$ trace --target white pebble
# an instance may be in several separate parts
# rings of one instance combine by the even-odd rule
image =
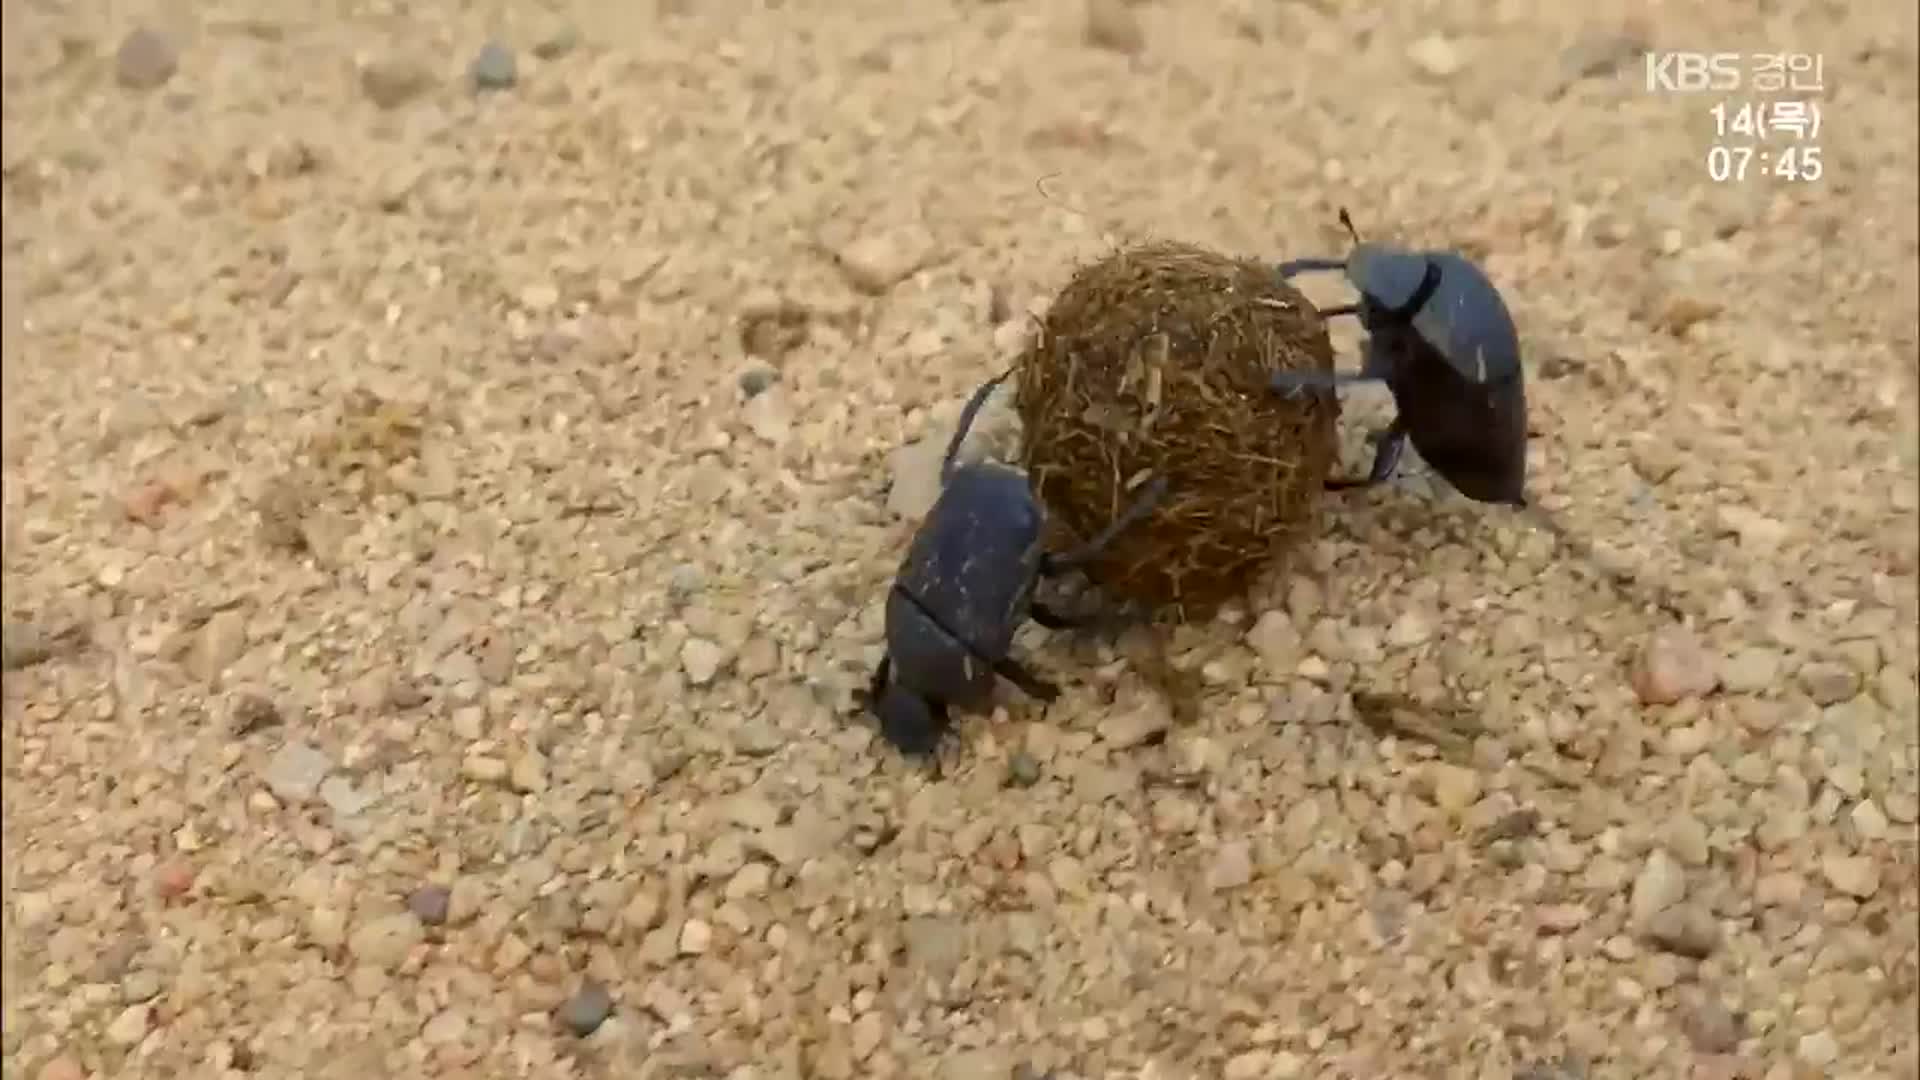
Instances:
[[[1874,860],[1866,856],[1848,856],[1830,855],[1821,860],[1822,875],[1833,888],[1848,896],[1863,900],[1872,897],[1878,890],[1880,883],[1880,868]]]
[[[702,920],[690,918],[686,920],[682,927],[678,942],[680,952],[684,955],[702,955],[710,948],[712,939],[712,928]]]
[[[680,657],[683,670],[690,683],[695,686],[705,686],[712,682],[727,659],[725,651],[718,644],[702,638],[691,637],[682,646]]]

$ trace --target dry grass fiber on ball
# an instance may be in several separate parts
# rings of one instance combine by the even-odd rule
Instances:
[[[1188,244],[1152,242],[1121,249],[1078,270],[1054,302],[1017,362],[1017,408],[1023,422],[1023,459],[1038,497],[1075,542],[1093,536],[1121,512],[1150,473],[1167,476],[1168,492],[1150,517],[1120,536],[1088,572],[1105,589],[1179,619],[1205,619],[1228,599],[1243,595],[1266,568],[1319,526],[1318,499],[1337,453],[1335,426],[1340,407],[1330,394],[1284,398],[1267,387],[1270,373],[1291,369],[1332,370],[1332,351],[1324,321],[1308,299],[1275,276],[1271,264],[1230,257]]]

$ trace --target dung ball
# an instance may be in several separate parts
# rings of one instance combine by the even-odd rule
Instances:
[[[1092,538],[1129,505],[1143,482],[1164,475],[1168,489],[1153,514],[1120,535],[1086,570],[1105,590],[1179,620],[1205,618],[1249,586],[1319,525],[1319,496],[1337,453],[1338,402],[1332,394],[1279,395],[1270,389],[1269,375],[1284,370],[1332,370],[1332,349],[1323,318],[1305,295],[1278,278],[1271,265],[1180,243],[1156,242],[1125,247],[1079,269],[1056,298],[1017,360],[1017,407],[1023,426],[1023,463],[1057,530],[1056,549]]]

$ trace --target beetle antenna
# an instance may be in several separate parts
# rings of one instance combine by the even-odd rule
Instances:
[[[976,389],[961,411],[942,460],[941,475],[943,483],[951,472],[957,455],[977,415],[990,395],[1013,373],[1014,369],[1010,368],[986,382]]]
[[[1340,223],[1349,233],[1356,245],[1362,242],[1352,219],[1347,209],[1343,206],[1338,209],[1338,219]]]

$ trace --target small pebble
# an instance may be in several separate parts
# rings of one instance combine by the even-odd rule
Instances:
[[[1711,855],[1709,834],[1706,826],[1691,814],[1682,812],[1675,815],[1669,820],[1661,838],[1662,845],[1683,864],[1692,867],[1704,866],[1709,860]]]
[[[175,859],[164,863],[155,870],[153,878],[155,893],[163,899],[173,899],[183,896],[191,890],[194,884],[196,875],[192,864],[180,859]]]
[[[1872,799],[1864,799],[1856,805],[1849,815],[1849,820],[1858,836],[1863,840],[1874,841],[1885,839],[1889,829],[1888,819]]]
[[[478,92],[508,89],[515,85],[517,78],[517,65],[515,55],[511,49],[496,41],[490,41],[483,45],[470,65],[469,74],[474,89]]]
[[[1084,37],[1086,42],[1094,47],[1124,54],[1139,53],[1145,47],[1145,34],[1135,10],[1124,0],[1088,0],[1085,11]]]
[[[305,742],[293,741],[283,745],[268,762],[263,778],[271,793],[283,803],[301,804],[315,799],[321,784],[333,767],[332,761],[325,753]]]
[[[1798,674],[1801,687],[1816,704],[1825,707],[1853,699],[1860,691],[1861,679],[1858,673],[1849,666],[1829,661],[1816,661],[1803,666]]]
[[[1730,693],[1743,694],[1759,694],[1773,687],[1779,678],[1782,659],[1776,651],[1760,647],[1748,647],[1738,651],[1722,666],[1720,678],[1722,686]]]
[[[707,923],[699,919],[689,918],[683,924],[678,940],[679,950],[684,955],[702,955],[710,948],[712,940],[712,929]]]
[[[376,106],[383,109],[397,108],[419,97],[433,84],[432,73],[422,64],[409,58],[395,56],[374,59],[363,67],[360,74],[360,84],[363,94]]]
[[[1022,750],[1011,753],[1008,763],[1008,782],[1014,786],[1024,788],[1033,786],[1041,778],[1042,772],[1040,762],[1031,753]]]
[[[933,241],[930,234],[917,230],[901,230],[863,235],[835,251],[837,267],[848,283],[861,292],[875,296],[883,295],[913,274],[928,261]],[[938,441],[943,448],[947,439],[943,437]]]
[[[403,962],[411,950],[423,938],[420,922],[410,914],[396,914],[370,919],[354,930],[346,942],[348,950],[360,961],[378,968],[393,970]]]
[[[1636,27],[1604,31],[1590,31],[1582,34],[1560,54],[1560,65],[1564,78],[1569,82],[1608,76],[1636,62],[1650,48],[1646,34]]]
[[[452,891],[445,886],[429,884],[416,889],[408,896],[407,907],[423,925],[440,926],[447,922],[452,900]]]
[[[1666,909],[1654,915],[1647,925],[1647,938],[1665,951],[1693,959],[1703,959],[1712,954],[1718,946],[1721,938],[1720,927],[1709,911],[1694,904],[1680,904]]]
[[[1682,626],[1668,626],[1656,632],[1644,647],[1633,673],[1632,685],[1638,698],[1644,704],[1665,705],[1711,693],[1720,680],[1714,660],[1694,633]]]
[[[1631,916],[1635,925],[1645,927],[1662,911],[1679,903],[1686,894],[1686,876],[1681,866],[1662,849],[1657,848],[1650,853],[1633,885],[1630,901]]]
[[[557,27],[535,44],[531,50],[534,56],[544,61],[556,60],[570,52],[577,46],[579,39],[578,31],[570,25]]]
[[[121,1046],[133,1046],[143,1041],[151,1029],[151,1006],[146,1004],[134,1004],[126,1007],[108,1026],[105,1033],[111,1043]]]
[[[142,1004],[150,1001],[160,994],[162,985],[158,976],[148,971],[136,971],[127,975],[121,984],[123,1000],[130,1004]]]
[[[1805,887],[1804,880],[1796,874],[1785,872],[1775,872],[1762,875],[1755,882],[1754,901],[1764,907],[1774,907],[1793,908],[1799,905],[1804,895]]]
[[[422,1028],[421,1038],[424,1043],[433,1046],[448,1046],[457,1044],[465,1038],[471,1029],[471,1022],[465,1014],[455,1009],[444,1009],[433,1016]]]
[[[1112,748],[1118,750],[1134,748],[1157,740],[1166,733],[1172,722],[1171,712],[1163,698],[1157,694],[1146,694],[1124,711],[1110,714],[1099,722],[1098,731],[1102,739]]]
[[[1250,883],[1254,875],[1254,868],[1249,845],[1244,841],[1230,841],[1220,846],[1207,873],[1206,882],[1208,888],[1213,891],[1237,889]]]
[[[37,1080],[86,1080],[87,1073],[84,1067],[71,1057],[63,1055],[46,1061],[35,1075]]]
[[[1413,43],[1407,50],[1407,58],[1419,71],[1435,79],[1446,79],[1461,71],[1462,61],[1459,52],[1455,46],[1445,38],[1437,35],[1429,35]]]
[[[1731,504],[1722,504],[1715,510],[1718,523],[1725,532],[1737,536],[1742,546],[1764,553],[1775,551],[1786,538],[1788,530],[1784,523],[1745,507]],[[1709,300],[1705,305],[1714,308],[1718,313],[1719,305]]]
[[[0,670],[9,671],[23,670],[51,659],[54,654],[53,636],[36,623],[8,620],[0,631]]]
[[[1878,864],[1869,856],[1851,856],[1829,855],[1821,860],[1822,874],[1830,886],[1848,896],[1862,900],[1869,899],[1877,893],[1880,885],[1880,869]]]
[[[1223,1080],[1264,1080],[1269,1074],[1271,1059],[1270,1052],[1263,1050],[1252,1050],[1235,1055],[1226,1062],[1222,1074]]]
[[[462,760],[461,771],[463,776],[478,783],[497,783],[506,779],[509,772],[508,764],[500,758],[477,754],[469,754]]]
[[[225,610],[217,613],[205,623],[194,640],[185,665],[195,677],[210,684],[216,682],[228,668],[245,653],[248,642],[245,616],[237,610]]]
[[[792,412],[786,396],[775,386],[749,398],[742,409],[742,418],[749,431],[762,441],[775,446],[783,444],[791,433],[793,424]]]
[[[778,753],[786,740],[782,732],[763,718],[756,718],[740,725],[732,734],[734,748],[742,754],[752,757],[766,757]]]
[[[766,862],[755,861],[747,864],[736,872],[725,888],[725,895],[731,900],[753,899],[765,895],[772,881],[772,869]]]
[[[548,782],[545,756],[534,750],[530,749],[515,758],[510,768],[508,780],[510,786],[514,791],[525,794],[539,793],[547,789]]]
[[[1816,1068],[1822,1068],[1833,1063],[1839,1057],[1839,1047],[1836,1039],[1829,1031],[1821,1030],[1802,1037],[1797,1044],[1798,1055],[1802,1061]]]
[[[1411,648],[1423,644],[1431,639],[1434,629],[1433,620],[1417,610],[1402,611],[1389,627],[1386,634],[1388,644],[1401,649]]]
[[[558,1020],[567,1030],[576,1036],[584,1038],[596,1031],[612,1012],[613,1000],[608,990],[597,982],[589,981],[563,1003],[557,1011]]]
[[[1590,914],[1584,907],[1572,904],[1556,904],[1540,908],[1536,914],[1538,924],[1544,932],[1557,934],[1571,932],[1585,923]]]
[[[714,680],[728,658],[724,649],[714,642],[698,637],[691,637],[684,642],[680,655],[682,669],[690,684],[697,687],[706,686]]]
[[[1429,765],[1427,771],[1435,805],[1452,814],[1460,814],[1479,800],[1482,788],[1480,775],[1472,769],[1445,763],[1436,762]]]
[[[1718,998],[1708,994],[1701,994],[1689,1004],[1682,1015],[1682,1027],[1694,1049],[1705,1054],[1727,1054],[1735,1052],[1744,1035],[1744,1026],[1740,1018],[1725,1006]]]
[[[165,84],[176,73],[178,66],[178,52],[171,39],[162,33],[146,28],[138,28],[126,36],[115,54],[115,75],[119,85],[127,89],[142,91],[155,89]]]
[[[361,813],[375,802],[375,797],[355,786],[346,776],[335,774],[327,777],[319,786],[318,793],[321,800],[340,818],[350,818]]]
[[[778,370],[765,366],[754,366],[741,373],[738,379],[738,384],[745,398],[751,399],[765,391],[776,383],[780,376]]]
[[[283,721],[278,709],[270,699],[256,693],[241,693],[233,700],[230,724],[232,732],[237,738],[277,726]]]
[[[1298,662],[1302,643],[1300,634],[1291,617],[1285,612],[1276,610],[1262,614],[1245,636],[1245,642],[1258,656],[1261,669],[1268,678],[1277,682],[1289,680]]]

